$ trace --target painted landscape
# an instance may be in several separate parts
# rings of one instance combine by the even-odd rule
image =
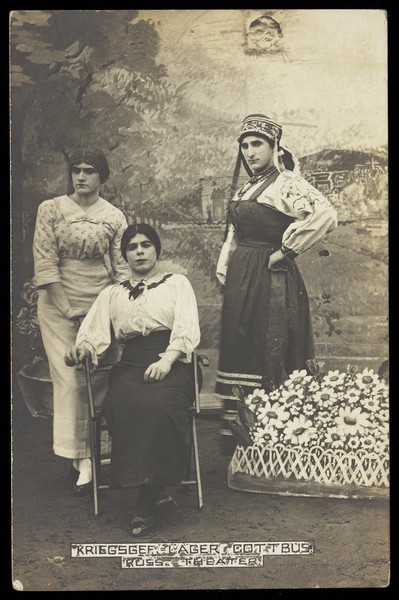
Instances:
[[[163,244],[162,258],[166,268],[186,273],[192,283],[198,299],[202,333],[201,346],[211,358],[211,368],[206,372],[205,386],[211,395],[217,361],[222,293],[215,276],[216,263],[223,239],[226,206],[231,194],[232,177],[237,153],[236,135],[242,118],[250,112],[263,112],[282,123],[286,140],[299,158],[302,175],[330,199],[338,211],[339,225],[328,237],[297,259],[309,292],[318,358],[329,368],[345,368],[348,363],[377,368],[388,355],[387,215],[388,209],[384,54],[378,34],[385,30],[382,10],[374,22],[361,11],[315,11],[297,10],[269,11],[270,19],[279,23],[272,36],[254,37],[253,26],[256,11],[239,10],[149,11],[119,10],[40,10],[11,12],[13,284],[13,312],[16,317],[25,303],[20,294],[33,273],[31,245],[38,203],[66,191],[66,161],[73,148],[87,144],[99,146],[108,156],[111,174],[102,191],[104,197],[123,210],[129,222],[146,221],[158,228]],[[16,370],[30,360],[32,351],[20,329],[14,328],[14,361]],[[333,24],[338,25],[333,45],[343,42],[348,60],[341,62],[325,44],[323,33]],[[304,44],[302,33],[312,26],[319,34]]]

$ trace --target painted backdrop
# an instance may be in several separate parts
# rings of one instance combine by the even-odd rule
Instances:
[[[318,357],[328,368],[345,367],[349,363],[377,368],[387,356],[387,100],[386,13],[382,10],[55,10],[13,11],[10,16],[11,70],[13,261],[13,311],[15,318],[26,303],[21,297],[24,284],[33,274],[31,245],[38,203],[66,191],[66,158],[74,147],[90,143],[105,150],[112,173],[103,190],[104,197],[123,210],[129,222],[146,220],[157,227],[163,242],[163,259],[167,267],[187,274],[198,298],[202,333],[201,346],[211,358],[211,368],[206,371],[205,389],[212,404],[213,377],[217,364],[221,292],[215,276],[215,266],[223,238],[225,208],[231,193],[231,182],[237,151],[236,135],[242,118],[250,112],[263,112],[283,124],[283,141],[299,156],[302,174],[332,200],[339,213],[339,227],[323,241],[297,259],[310,294]],[[29,323],[14,330],[14,364],[16,369],[29,360],[32,350],[24,337]]]

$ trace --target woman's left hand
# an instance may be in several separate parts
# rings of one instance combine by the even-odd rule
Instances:
[[[171,365],[170,361],[162,357],[160,360],[149,365],[144,374],[144,381],[151,383],[157,381],[161,381],[167,376],[171,369],[172,363]]]
[[[280,251],[282,250],[277,250],[277,251],[271,254],[269,258],[268,268],[272,270],[276,270],[274,265],[279,266],[277,264],[285,258],[285,255]]]
[[[92,359],[91,353],[89,349],[82,344],[75,346],[71,346],[66,352],[64,356],[64,361],[67,366],[74,366],[82,363],[87,358]]]

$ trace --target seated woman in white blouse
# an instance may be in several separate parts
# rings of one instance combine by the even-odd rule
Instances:
[[[120,250],[131,270],[131,279],[111,286],[101,292],[89,311],[79,330],[75,345],[65,353],[65,363],[69,366],[77,365],[87,357],[96,365],[99,357],[110,346],[112,330],[124,348],[120,362],[111,369],[109,387],[104,404],[104,414],[112,440],[111,463],[111,485],[139,485],[140,489],[129,531],[135,537],[153,529],[156,505],[165,486],[179,484],[184,474],[189,447],[187,409],[193,402],[194,389],[193,372],[190,364],[193,351],[201,341],[196,300],[189,280],[183,275],[162,272],[158,265],[161,246],[157,233],[149,225],[141,223],[127,227],[122,237]]]

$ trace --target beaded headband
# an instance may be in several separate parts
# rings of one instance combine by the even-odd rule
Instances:
[[[282,126],[269,118],[266,115],[258,114],[247,115],[242,124],[238,140],[240,142],[244,135],[252,134],[258,134],[263,135],[274,141],[280,142],[282,134]]]

